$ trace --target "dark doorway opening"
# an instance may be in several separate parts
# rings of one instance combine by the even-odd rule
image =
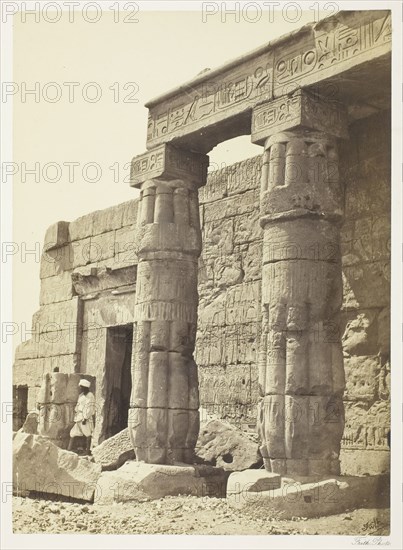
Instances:
[[[127,428],[128,420],[128,411],[130,403],[131,385],[131,362],[133,339],[133,324],[111,327],[107,329],[105,376],[103,392],[105,396],[105,413],[104,432],[101,440],[106,439]]]
[[[23,425],[25,421],[28,411],[28,386],[13,386],[13,431],[19,430]]]

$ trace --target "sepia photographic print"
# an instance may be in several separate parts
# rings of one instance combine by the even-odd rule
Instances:
[[[305,548],[402,547],[402,191],[402,7],[399,1],[318,2],[74,1],[1,2],[2,49],[1,92],[1,267],[2,271],[1,452],[1,547],[6,550],[28,548]]]

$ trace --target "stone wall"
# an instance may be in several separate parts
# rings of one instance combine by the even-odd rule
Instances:
[[[340,146],[341,181],[346,183],[345,220],[342,231],[344,294],[341,326],[333,328],[343,334],[344,361],[347,378],[345,397],[346,423],[341,456],[343,471],[351,473],[379,472],[389,468],[389,455],[387,437],[390,421],[389,393],[390,365],[389,360],[390,284],[390,124],[387,113],[383,112],[350,125],[350,140]],[[203,251],[199,263],[199,322],[195,356],[199,369],[201,404],[246,429],[254,429],[256,423],[257,385],[256,350],[260,327],[260,299],[262,232],[259,223],[259,186],[261,159],[259,155],[210,174],[207,185],[200,190],[200,215],[203,238]],[[137,199],[102,211],[93,212],[72,222],[59,222],[48,229],[45,239],[47,249],[41,261],[41,306],[33,319],[33,337],[19,346],[16,353],[14,372],[15,386],[28,386],[28,411],[35,407],[36,396],[43,374],[58,367],[61,372],[71,373],[79,370],[97,376],[97,389],[102,387],[98,380],[104,376],[108,327],[133,323],[137,257],[134,251],[134,225],[137,214]],[[99,403],[105,398],[98,394]]]
[[[40,269],[41,286],[40,291],[40,308],[32,318],[32,337],[17,347],[13,372],[14,385],[18,387],[28,386],[28,411],[35,409],[43,375],[58,370],[65,373],[84,372],[95,374],[105,355],[103,342],[106,337],[106,327],[120,324],[133,323],[133,312],[136,257],[134,251],[134,225],[137,213],[137,199],[100,211],[96,211],[70,222],[60,221],[48,228],[45,237]]]
[[[342,244],[344,295],[341,330],[343,334],[344,363],[346,373],[345,410],[346,420],[342,446],[342,464],[350,472],[362,473],[389,469],[389,450],[387,437],[390,427],[390,230],[390,125],[389,114],[385,112],[357,122],[350,129],[351,140],[341,148],[342,177],[346,183],[346,219],[342,231]]]
[[[205,407],[238,424],[254,426],[256,421],[257,387],[256,349],[260,328],[260,306],[262,251],[262,230],[259,223],[259,182],[261,166],[260,156],[236,164],[211,174],[206,185],[200,192],[200,201],[203,242],[203,249],[199,264],[199,304],[198,333],[196,345],[196,361],[199,366],[201,401]]]

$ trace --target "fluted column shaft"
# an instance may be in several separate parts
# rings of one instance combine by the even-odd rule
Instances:
[[[338,318],[342,301],[342,285],[339,230],[343,215],[343,195],[338,176],[337,138],[332,135],[332,126],[325,132],[317,118],[306,117],[306,104],[312,99],[299,94],[290,107],[292,123],[268,124],[264,148],[260,204],[263,233],[262,296],[262,326],[259,353],[259,386],[258,429],[265,466],[270,471],[290,475],[339,474],[339,454],[344,425],[344,415],[342,397],[345,385],[341,339]],[[319,109],[326,115],[327,105],[319,102]],[[260,128],[257,142],[261,143],[264,129]],[[260,124],[256,117],[254,129]],[[260,107],[258,115],[264,111],[265,107]]]
[[[150,463],[191,462],[199,430],[199,400],[197,366],[193,358],[197,325],[198,294],[197,289],[198,257],[201,251],[201,234],[199,217],[198,188],[200,181],[191,173],[186,177],[178,177],[177,163],[170,165],[173,150],[164,148],[164,165],[159,176],[140,182],[140,198],[138,222],[136,237],[139,262],[137,275],[135,317],[136,321],[132,363],[132,390],[129,415],[129,431],[137,459]],[[206,163],[206,157],[199,155],[196,159],[203,167]],[[185,152],[173,151],[179,159]]]

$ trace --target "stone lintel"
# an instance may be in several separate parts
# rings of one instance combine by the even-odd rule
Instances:
[[[252,118],[251,142],[262,146],[267,138],[278,133],[299,128],[303,128],[323,132],[338,138],[348,138],[347,110],[340,102],[315,96],[304,90],[299,90],[295,93],[261,104],[254,108]]]
[[[198,186],[205,185],[207,178],[207,171],[209,163],[209,159],[207,155],[177,148],[170,144],[164,144],[143,154],[133,158],[131,166],[131,177],[130,186],[140,188],[145,181],[152,179],[172,180],[173,179],[184,179],[192,182]]]
[[[147,148],[152,148],[164,143],[174,143],[185,148],[192,144],[192,150],[207,152],[219,143],[237,136],[249,134],[251,111],[258,104],[290,93],[301,88],[312,87],[326,95],[341,92],[340,97],[373,105],[372,94],[383,91],[388,72],[383,70],[390,63],[391,47],[391,10],[341,11],[336,14],[276,39],[253,51],[216,69],[207,71],[188,82],[148,102],[146,106],[149,110]],[[363,84],[357,87],[357,80]]]

